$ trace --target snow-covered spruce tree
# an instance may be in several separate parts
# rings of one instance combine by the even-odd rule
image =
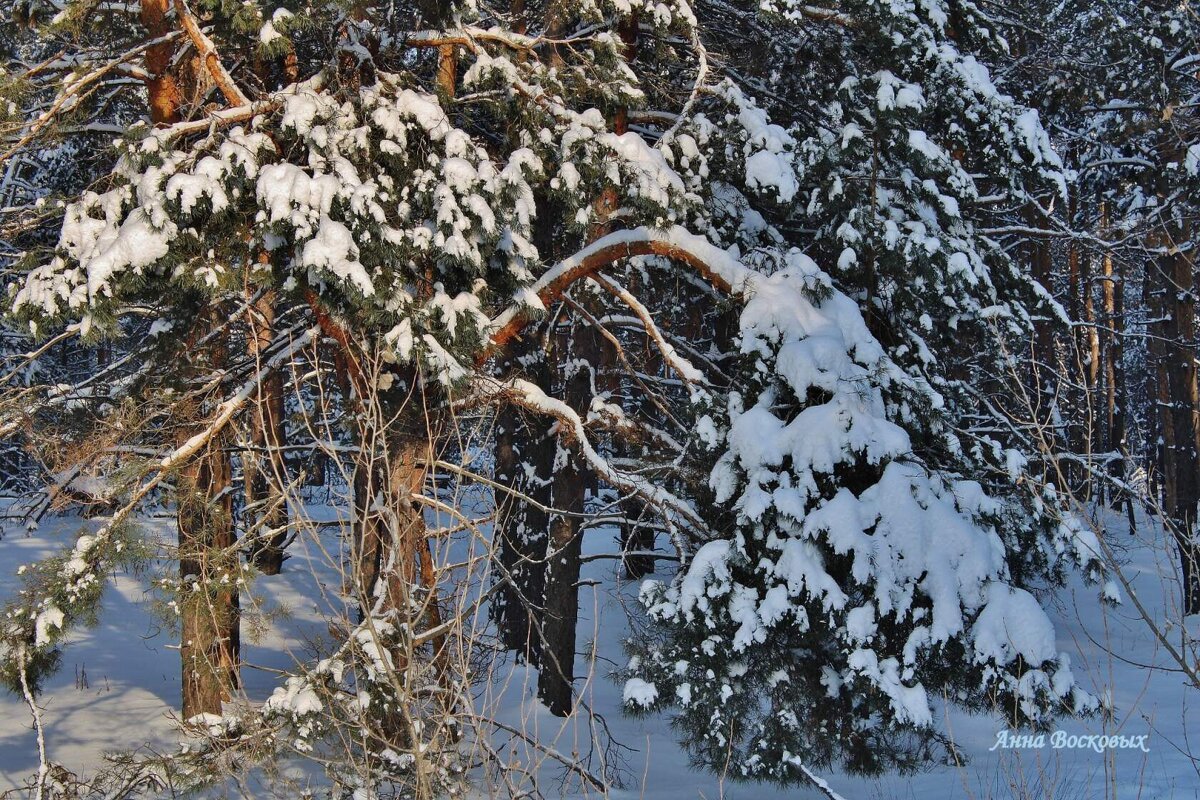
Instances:
[[[1025,460],[987,399],[988,383],[1013,367],[1004,354],[1028,336],[1042,290],[985,230],[1043,196],[1062,195],[1061,167],[1036,116],[997,90],[975,49],[999,47],[985,17],[973,5],[841,3],[835,15],[801,4],[769,3],[780,17],[759,19],[796,48],[797,70],[739,78],[748,91],[767,89],[791,127],[753,129],[741,152],[726,147],[707,163],[710,173],[735,183],[757,205],[778,245],[746,254],[772,276],[755,285],[733,344],[742,357],[730,390],[702,407],[689,453],[712,464],[702,515],[721,536],[691,543],[691,560],[672,583],[647,583],[642,596],[656,625],[635,647],[624,695],[630,709],[676,708],[683,739],[699,763],[749,778],[807,781],[810,768],[837,764],[862,773],[918,766],[947,746],[933,722],[937,699],[999,713],[1016,725],[1046,725],[1056,714],[1088,711],[1095,702],[1077,689],[1032,590],[1074,559],[1094,570],[1097,549],[1057,522],[1053,498],[1032,494],[1020,480]],[[729,113],[754,118],[729,90]],[[805,256],[786,253],[789,240],[805,248]],[[787,20],[804,29],[787,35]]]
[[[217,715],[237,684],[237,600],[242,570],[233,541],[227,433],[240,415],[321,327],[346,351],[355,345],[325,308],[339,307],[343,317],[387,318],[405,358],[413,339],[395,324],[406,299],[440,320],[452,347],[457,313],[471,317],[471,302],[458,306],[427,278],[420,292],[407,292],[396,272],[377,275],[389,298],[377,302],[346,225],[328,216],[352,164],[342,158],[337,176],[325,172],[324,156],[309,148],[339,122],[340,102],[314,82],[292,91],[289,109],[265,92],[263,106],[252,106],[185,4],[176,4],[174,20],[164,20],[165,6],[142,5],[142,21],[156,37],[149,48],[116,46],[115,62],[145,60],[151,120],[170,126],[153,131],[143,125],[125,142],[107,191],[87,192],[65,207],[56,256],[26,277],[13,296],[14,311],[41,335],[66,322],[66,332],[115,331],[121,318],[155,314],[159,346],[136,353],[149,364],[136,384],[124,384],[132,401],[148,386],[183,398],[167,408],[161,434],[179,433],[177,447],[145,465],[127,503],[97,535],[84,537],[67,557],[33,570],[28,591],[7,612],[4,655],[15,686],[36,688],[42,667],[52,667],[58,643],[74,623],[92,615],[106,569],[124,546],[114,536],[149,491],[169,477],[179,486],[180,581],[171,581],[182,617],[184,716]],[[489,254],[511,231],[473,192],[480,181],[493,198],[505,192],[523,195],[520,157],[505,176],[486,170],[481,178],[461,156],[487,158],[450,124],[432,94],[400,91],[394,80],[377,83],[373,93],[355,97],[366,59],[342,58],[360,45],[354,29],[343,38],[338,59],[322,58],[309,72],[329,66],[365,115],[378,111],[373,144],[344,136],[328,146],[354,149],[364,176],[390,157],[406,197],[412,190],[419,215],[435,204],[449,215],[443,221],[459,239],[448,257],[487,266],[461,233],[475,222],[484,228],[474,245]],[[276,294],[311,315],[274,336],[251,323],[252,360],[229,358],[242,314]],[[437,222],[424,215],[403,232],[393,227],[375,258],[387,262],[407,245],[416,253],[429,249]],[[251,51],[278,44],[286,14],[278,11],[267,24],[259,17]],[[188,124],[213,85],[220,88],[231,113]],[[221,127],[260,116],[287,131],[273,140],[264,133]],[[424,160],[432,143],[459,170],[438,181]],[[366,208],[359,180],[358,224],[382,225],[387,221],[376,203]],[[404,624],[388,617],[398,600],[390,594],[373,630],[394,635]],[[401,171],[415,160],[402,150],[410,126],[424,183]],[[437,377],[454,361],[432,338],[417,345],[435,354]],[[318,297],[326,282],[345,281],[351,301]],[[90,50],[82,62],[88,79],[112,70]],[[397,702],[380,699],[371,710],[391,726]],[[379,566],[362,588],[361,604],[371,609]],[[238,27],[217,11],[214,22],[237,45]],[[307,172],[278,157],[278,144],[293,148]],[[433,264],[406,261],[407,275],[426,277]],[[351,388],[360,403],[377,388],[356,380]],[[458,190],[477,217],[455,214]],[[403,202],[391,204],[392,220],[405,218],[411,207]],[[391,571],[410,573],[395,555],[383,560]],[[58,96],[68,96],[81,81],[73,75]],[[414,517],[410,501],[395,508],[406,519]],[[45,262],[43,251],[32,251],[26,263]],[[260,163],[263,149],[277,154],[270,165]],[[359,353],[347,351],[341,364],[353,364]],[[175,43],[186,35],[190,43],[175,53]],[[387,687],[389,675],[379,673],[374,682]],[[296,285],[292,270],[311,277]],[[490,281],[511,292],[512,281]],[[272,251],[280,251],[278,270],[272,263]],[[211,134],[197,146],[195,133]]]

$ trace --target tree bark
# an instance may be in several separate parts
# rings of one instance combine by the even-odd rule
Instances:
[[[543,615],[544,648],[539,675],[539,696],[553,714],[565,717],[571,713],[578,616],[578,586],[581,564],[580,519],[585,507],[585,485],[584,474],[564,441],[560,439],[555,453],[551,505],[555,511],[551,514],[546,555],[545,604]],[[561,362],[566,365],[564,401],[575,410],[585,409],[591,398],[592,377],[599,337],[590,328],[575,327],[564,334]]]
[[[179,122],[183,101],[183,93],[172,68],[176,48],[174,41],[167,41],[148,48],[144,58],[145,67],[151,77],[146,81],[151,121],[158,126]],[[161,37],[173,31],[174,23],[168,16],[172,0],[141,0],[140,19],[152,40]]]
[[[1111,253],[1105,253],[1103,257],[1104,278],[1105,358],[1105,378],[1106,396],[1105,409],[1106,431],[1106,448],[1114,456],[1109,465],[1109,475],[1124,484],[1128,478],[1129,459],[1126,429],[1126,412],[1129,402],[1129,389],[1124,364],[1125,315],[1124,310],[1125,276],[1124,262],[1118,268]],[[1114,506],[1122,502],[1130,505],[1131,499],[1126,492],[1115,492],[1110,499]],[[1107,233],[1109,224],[1106,204],[1101,217],[1102,233]]]
[[[518,407],[508,404],[497,414],[495,448],[495,480],[502,486],[509,487],[513,493],[497,492],[495,539],[500,573],[497,577],[503,584],[496,593],[490,612],[505,646],[535,664],[540,664],[541,648],[540,628],[545,589],[547,540],[551,517],[534,503],[549,507],[552,502],[552,472],[556,443],[544,420],[526,418]],[[551,387],[544,357],[528,358],[529,366],[525,370],[526,378],[544,389]],[[516,345],[504,368],[513,372],[535,346],[527,339]],[[518,497],[517,493],[530,497],[533,503]]]
[[[637,580],[655,572],[655,559],[651,556],[637,554],[653,551],[655,544],[655,532],[648,525],[646,504],[640,498],[630,497],[621,503],[623,521],[620,528],[620,543],[623,555],[622,564],[625,577],[631,580]],[[642,391],[632,391],[628,391],[625,411],[631,418],[652,419],[657,425],[665,424],[660,415]],[[662,370],[663,360],[657,347],[647,343],[645,347],[645,372],[651,376]],[[624,456],[640,455],[640,445],[626,442],[620,452]],[[638,287],[634,282],[629,288],[636,293]],[[693,308],[699,308],[699,304],[693,304]]]
[[[1084,390],[1081,406],[1084,427],[1081,433],[1081,445],[1087,471],[1080,477],[1081,489],[1085,497],[1090,499],[1097,487],[1091,471],[1095,468],[1094,459],[1096,453],[1103,450],[1100,439],[1103,429],[1100,417],[1101,397],[1098,392],[1101,363],[1099,334],[1094,295],[1095,290],[1090,256],[1076,256],[1079,265],[1080,283],[1082,294],[1081,340]]]
[[[202,713],[221,714],[222,705],[239,685],[240,613],[238,589],[239,570],[232,519],[229,460],[217,441],[180,472],[181,493],[178,520],[180,573],[184,598],[180,603],[182,630],[181,644],[183,701],[182,714],[185,720]]]
[[[1171,190],[1165,169],[1157,189],[1160,205],[1166,206],[1162,219],[1148,237],[1147,243],[1159,256],[1146,267],[1154,272],[1158,286],[1154,311],[1161,355],[1158,364],[1158,385],[1162,451],[1165,520],[1176,542],[1180,562],[1183,611],[1185,615],[1200,613],[1200,549],[1196,540],[1197,504],[1200,500],[1200,393],[1197,383],[1195,301],[1195,278],[1190,251],[1181,245],[1189,241],[1190,229],[1188,222],[1172,216],[1168,200]],[[1160,159],[1182,159],[1177,141],[1165,132],[1159,142]]]
[[[357,450],[351,482],[352,502],[351,524],[352,560],[352,578],[358,602],[358,622],[363,621],[371,611],[376,583],[383,565],[383,534],[378,513],[374,510],[375,500],[384,483],[380,454],[375,451],[376,443],[365,418],[363,399],[366,390],[365,379],[349,348],[349,340],[336,335],[338,330],[331,321],[322,325],[337,343],[334,352],[335,371],[346,415],[359,418],[351,424]]]
[[[288,520],[287,502],[282,490],[288,477],[282,449],[285,444],[283,375],[277,369],[264,379],[249,415],[251,452],[243,459],[244,495],[249,558],[258,570],[267,575],[278,575],[282,570]],[[261,359],[275,335],[275,292],[265,292],[248,311],[249,325],[248,340],[250,355],[257,360]]]
[[[1047,317],[1039,317],[1033,323],[1033,362],[1028,381],[1029,394],[1036,406],[1031,410],[1037,422],[1048,421],[1047,409],[1042,404],[1055,396],[1054,382],[1057,358],[1051,322]],[[1050,295],[1053,291],[1053,255],[1049,237],[1031,237],[1028,246],[1028,254],[1032,276]],[[1041,214],[1031,207],[1026,214],[1026,218],[1031,226],[1044,227]]]
[[[177,488],[177,525],[181,586],[179,604],[181,624],[182,712],[185,721],[201,713],[220,714],[223,701],[231,699],[233,691],[239,686],[240,626],[239,583],[241,576],[232,512],[231,467],[226,445],[229,438],[224,434],[215,438],[180,470]],[[203,428],[201,408],[184,410],[193,417],[177,430],[177,445],[182,445]],[[209,352],[202,354],[218,364],[224,360],[223,347],[209,345]],[[208,324],[202,320],[193,331],[190,340],[199,341]]]
[[[1184,614],[1200,613],[1200,552],[1196,540],[1197,504],[1200,500],[1200,455],[1197,448],[1197,410],[1198,406],[1195,340],[1195,299],[1192,291],[1193,275],[1190,261],[1183,252],[1175,251],[1160,257],[1160,266],[1169,296],[1166,306],[1170,311],[1166,341],[1168,405],[1164,410],[1169,419],[1169,427],[1164,419],[1164,428],[1170,459],[1168,479],[1173,486],[1168,506],[1180,558]]]

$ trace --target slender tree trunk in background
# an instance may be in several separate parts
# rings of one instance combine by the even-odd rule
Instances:
[[[1197,410],[1198,406],[1196,361],[1195,299],[1192,293],[1193,279],[1191,261],[1183,252],[1173,252],[1161,257],[1160,262],[1169,293],[1169,301],[1165,304],[1170,311],[1169,332],[1166,343],[1170,436],[1167,441],[1172,456],[1171,479],[1174,485],[1173,500],[1169,507],[1180,557],[1185,614],[1200,613],[1200,550],[1196,542],[1197,504],[1200,500],[1200,455],[1197,448]]]
[[[1050,319],[1039,318],[1034,324],[1034,338],[1033,342],[1036,374],[1036,379],[1032,388],[1038,392],[1038,403],[1042,401],[1042,393],[1054,390],[1046,385],[1052,380],[1056,359]],[[1049,239],[1039,237],[1031,241],[1030,263],[1033,276],[1048,292],[1052,294],[1051,276],[1053,261]]]
[[[1189,251],[1182,245],[1189,241],[1190,227],[1187,222],[1171,217],[1168,211],[1146,243],[1161,255],[1147,265],[1157,279],[1156,306],[1152,315],[1160,336],[1161,357],[1158,372],[1159,405],[1163,459],[1164,510],[1179,551],[1184,614],[1200,613],[1200,549],[1196,541],[1197,507],[1200,497],[1200,393],[1197,385],[1195,302],[1195,277]],[[1160,141],[1159,156],[1164,159],[1183,159],[1178,143],[1165,134]],[[1158,192],[1160,203],[1165,203],[1169,191],[1165,176]]]
[[[244,458],[243,475],[249,557],[257,569],[268,575],[277,575],[282,571],[288,519],[286,498],[279,489],[286,484],[287,471],[282,449],[285,444],[283,375],[277,369],[265,378],[249,414],[252,452]],[[249,351],[257,360],[263,357],[275,334],[275,298],[273,292],[267,292],[255,302],[248,314],[250,320]]]
[[[1111,253],[1105,253],[1103,257],[1104,285],[1105,349],[1105,376],[1106,398],[1105,406],[1106,448],[1115,456],[1109,465],[1109,474],[1116,480],[1124,482],[1128,479],[1129,467],[1126,414],[1129,402],[1129,389],[1124,364],[1125,316],[1124,312],[1125,274],[1124,261],[1118,268]],[[1124,492],[1115,494],[1110,500],[1114,506],[1123,502],[1131,508],[1131,498]],[[1109,222],[1107,205],[1102,205],[1101,234],[1108,234]]]
[[[1094,451],[1104,459],[1104,464],[1096,466],[1105,473],[1119,478],[1122,472],[1119,456],[1119,439],[1113,439],[1116,408],[1115,364],[1113,357],[1116,343],[1112,328],[1115,324],[1115,278],[1111,253],[1105,252],[1099,256],[1097,281],[1099,289],[1100,309],[1097,315],[1095,353],[1097,357],[1096,381],[1098,418],[1094,437]],[[1098,500],[1114,506],[1120,501],[1109,481],[1097,481],[1095,494]],[[1102,235],[1106,227],[1105,205],[1100,201],[1099,229]]]
[[[566,441],[560,438],[554,460],[552,507],[546,556],[545,601],[543,616],[544,647],[539,675],[539,696],[553,714],[564,717],[571,712],[578,613],[578,589],[582,538],[579,525],[585,502],[585,477]],[[577,412],[587,407],[591,400],[592,378],[599,335],[589,327],[580,322],[561,334],[560,362],[564,364],[564,401]]]
[[[655,559],[651,556],[637,554],[653,551],[655,544],[655,536],[653,528],[648,527],[647,510],[645,503],[640,498],[632,497],[622,501],[622,515],[628,522],[621,524],[620,541],[624,555],[622,563],[626,579],[636,580],[653,573],[655,569]],[[630,392],[630,398],[626,412],[632,419],[652,420],[657,426],[666,424],[658,411],[640,389],[634,385]],[[647,336],[644,346],[643,357],[647,374],[656,375],[662,372],[664,364],[658,348],[650,342]],[[641,455],[640,446],[635,443],[628,446],[627,456],[636,458]],[[638,295],[647,288],[638,286],[636,277],[632,277],[629,289]],[[699,310],[699,304],[693,304],[692,308]],[[677,314],[679,309],[677,304],[674,310]],[[677,286],[675,296],[679,297]]]
[[[1027,393],[1033,407],[1029,410],[1034,421],[1048,431],[1054,447],[1058,448],[1070,445],[1070,435],[1069,424],[1064,431],[1054,406],[1058,388],[1056,382],[1059,364],[1051,320],[1040,314],[1034,323],[1032,343],[1032,366],[1027,377]],[[1036,236],[1030,238],[1028,245],[1028,255],[1032,277],[1051,295],[1053,294],[1053,253],[1049,237]],[[1030,207],[1025,213],[1029,225],[1045,229],[1044,217],[1034,209]]]
[[[1183,581],[1183,607],[1186,614],[1200,613],[1200,577],[1198,573],[1200,550],[1196,544],[1196,503],[1200,503],[1200,454],[1196,445],[1196,410],[1200,401],[1196,393],[1195,340],[1195,298],[1192,293],[1192,264],[1185,253],[1177,252],[1164,255],[1163,271],[1170,270],[1168,277],[1172,299],[1171,336],[1166,343],[1169,362],[1166,371],[1170,393],[1171,428],[1175,438],[1170,443],[1174,454],[1175,506],[1171,516],[1175,519],[1175,535],[1180,555],[1180,564]]]
[[[1161,478],[1161,489],[1164,508],[1168,516],[1173,516],[1176,505],[1176,461],[1174,416],[1171,412],[1170,351],[1168,344],[1173,334],[1170,274],[1164,273],[1162,262],[1155,262],[1146,266],[1156,283],[1152,295],[1156,333],[1152,338],[1151,350],[1155,357],[1155,404],[1159,425],[1158,466]]]
[[[1082,433],[1083,452],[1089,472],[1081,476],[1085,496],[1091,499],[1098,487],[1090,471],[1095,468],[1094,459],[1098,452],[1104,452],[1101,440],[1103,428],[1101,397],[1099,393],[1101,368],[1100,341],[1095,301],[1095,282],[1090,254],[1083,254],[1078,257],[1082,294],[1082,347],[1084,398],[1082,405],[1084,429]]]
[[[1068,280],[1068,314],[1075,327],[1067,362],[1080,368],[1079,381],[1085,388],[1070,399],[1069,405],[1073,408],[1072,419],[1064,425],[1070,452],[1083,454],[1089,446],[1087,424],[1089,398],[1087,393],[1085,353],[1087,352],[1085,323],[1083,315],[1083,298],[1088,289],[1082,274],[1080,246],[1072,240],[1067,246]],[[1070,464],[1065,472],[1075,491],[1085,476],[1079,467]],[[1068,202],[1068,219],[1079,225],[1078,202],[1073,192]],[[1085,420],[1081,425],[1079,419]]]
[[[1142,408],[1146,409],[1144,441],[1146,445],[1142,454],[1142,464],[1147,476],[1147,494],[1156,497],[1161,488],[1162,464],[1162,437],[1160,433],[1159,375],[1163,357],[1163,347],[1159,337],[1160,323],[1154,322],[1161,313],[1160,303],[1155,296],[1159,290],[1156,278],[1156,265],[1148,261],[1143,264],[1140,302],[1147,319],[1152,321],[1147,325],[1146,364],[1139,399]]]

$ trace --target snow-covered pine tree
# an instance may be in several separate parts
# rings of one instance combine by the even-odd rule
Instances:
[[[739,82],[793,123],[787,130],[759,125],[721,171],[710,161],[710,177],[726,178],[755,206],[774,246],[745,253],[769,277],[753,291],[732,344],[742,357],[730,389],[700,408],[690,452],[712,464],[703,515],[721,535],[689,545],[690,561],[672,583],[648,583],[642,593],[657,632],[636,643],[625,687],[628,708],[676,708],[683,739],[699,763],[749,778],[810,781],[812,768],[836,764],[859,772],[915,768],[948,746],[934,726],[934,698],[995,711],[1016,725],[1045,725],[1055,714],[1088,711],[1095,702],[1074,688],[1069,665],[1056,651],[1050,625],[1029,589],[1073,559],[1094,570],[1098,547],[1057,519],[1053,498],[1032,494],[1020,479],[1025,459],[988,400],[988,384],[1012,369],[1011,343],[1025,341],[1044,292],[988,232],[1040,199],[1063,194],[1063,171],[1036,114],[998,91],[984,62],[1003,56],[1003,43],[975,5],[840,3],[835,13],[784,2],[763,4],[775,18],[723,11],[725,18],[770,29],[788,71],[748,62]],[[727,113],[745,121],[762,115],[730,88]]]

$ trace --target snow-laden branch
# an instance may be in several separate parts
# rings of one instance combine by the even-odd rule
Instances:
[[[491,342],[480,360],[484,360],[519,334],[530,319],[531,312],[543,310],[560,297],[575,282],[623,260],[640,256],[657,255],[689,266],[720,291],[737,296],[749,294],[761,276],[725,251],[680,226],[664,230],[642,227],[614,232],[602,237],[551,268],[530,286],[520,291],[512,305],[493,320]]]
[[[697,531],[706,531],[708,527],[692,505],[670,492],[638,475],[624,472],[615,468],[595,450],[588,439],[584,421],[576,411],[563,401],[549,396],[537,385],[523,379],[500,381],[490,378],[479,378],[475,387],[476,394],[484,397],[501,398],[532,411],[555,418],[559,422],[560,432],[575,443],[584,460],[600,479],[619,489],[633,493],[655,507],[675,514]],[[686,559],[686,551],[678,539],[675,543],[681,559]]]
[[[281,108],[288,97],[303,94],[319,94],[325,86],[326,80],[324,73],[319,73],[310,79],[291,85],[263,100],[217,110],[203,118],[182,122],[155,130],[153,135],[165,144],[175,139],[215,129],[238,124],[262,115],[269,114]]]
[[[664,416],[669,421],[681,430],[685,430],[684,426],[675,416],[659,396],[651,389],[630,360],[620,340],[599,320],[595,317],[583,306],[566,296],[564,301],[608,342],[619,361],[624,365],[629,376],[635,381],[646,397]],[[664,441],[671,447],[680,452],[683,448],[675,440],[663,431],[653,431],[654,436]],[[621,422],[632,425],[632,420],[625,418]],[[645,328],[640,325],[638,329],[644,332]]]
[[[89,72],[68,78],[63,84],[51,105],[29,124],[26,130],[15,143],[0,155],[0,164],[5,162],[32,142],[38,134],[59,116],[76,107],[84,96],[87,89],[113,72],[119,72],[126,62],[141,55],[151,48],[170,41],[180,36],[179,31],[171,33],[142,43],[107,61]],[[26,77],[38,70],[48,69],[44,65],[40,65],[29,72]],[[66,68],[71,65],[62,65]]]
[[[580,35],[563,38],[558,38],[543,36],[530,36],[497,28],[485,29],[474,26],[464,26],[443,31],[433,30],[415,31],[404,36],[402,40],[403,44],[415,47],[441,47],[447,45],[461,46],[473,53],[478,52],[479,42],[496,44],[520,52],[525,53],[545,45],[570,45],[592,40],[594,36]]]
[[[39,760],[39,765],[36,780],[35,800],[43,800],[49,769],[49,763],[47,759],[44,726],[42,718],[41,708],[37,705],[36,698],[30,684],[28,676],[28,668],[27,647],[23,642],[17,649],[19,679],[23,697],[30,711],[36,732],[36,736]]]
[[[708,382],[703,373],[679,353],[666,339],[654,321],[648,309],[629,291],[611,279],[598,275],[591,275],[592,280],[626,304],[639,319],[647,335],[654,341],[667,365],[676,372],[688,387],[689,391],[694,391],[695,385],[707,385]]]
[[[224,96],[228,105],[232,107],[244,107],[250,105],[250,101],[236,84],[229,72],[222,63],[212,40],[202,31],[191,12],[185,0],[175,0],[174,4],[176,12],[184,29],[194,45],[207,69]]]

